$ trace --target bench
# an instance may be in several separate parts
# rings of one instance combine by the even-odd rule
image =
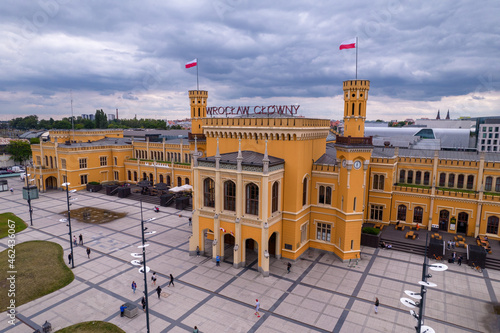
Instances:
[[[404,225],[398,225],[400,226],[396,226],[395,229],[398,230],[404,231],[405,227]]]
[[[454,241],[465,242],[465,238],[464,237],[460,235],[456,235],[455,237],[454,235]]]
[[[417,238],[418,234],[413,232],[414,231],[410,231],[406,233],[405,238],[409,239],[413,239],[413,240]]]
[[[460,247],[467,248],[467,245],[465,241],[459,241],[455,243],[455,245],[457,248]]]
[[[433,233],[432,235],[431,233],[431,238],[438,240],[442,240],[442,236],[437,233]]]
[[[375,228],[382,230],[384,230],[382,229],[386,226],[385,225],[378,223],[379,224],[375,224],[374,227]]]

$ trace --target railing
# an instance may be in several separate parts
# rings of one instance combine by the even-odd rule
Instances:
[[[335,166],[333,165],[329,165],[319,164],[317,165],[313,165],[313,171],[331,172],[335,172],[336,170]]]
[[[351,136],[345,137],[341,136],[337,136],[336,140],[336,144],[355,145],[372,145],[372,137],[349,137]]]
[[[288,118],[266,118],[203,118],[203,126],[240,126],[263,127],[261,126],[270,127],[330,127],[330,121],[323,119],[295,118],[296,117]]]
[[[125,161],[125,163],[136,165],[138,164],[142,166],[157,167],[165,168],[169,168],[173,167],[171,162],[161,162],[155,161],[157,162],[151,161],[139,161],[139,163],[137,163],[137,159],[130,159]],[[179,164],[179,162],[174,162],[173,166],[177,169],[191,169],[191,164],[187,163]]]
[[[428,188],[411,187],[407,187],[403,185],[395,185],[392,190],[394,191],[409,192],[413,193],[430,194],[432,189]]]
[[[451,191],[436,189],[436,195],[441,195],[449,197],[456,197],[472,199],[478,199],[479,197],[479,195],[477,193],[473,192],[467,192]]]
[[[190,132],[188,134],[188,140],[194,140],[196,136],[197,140],[205,141],[206,140],[206,136],[203,134],[194,134]]]
[[[486,195],[486,193],[483,197],[483,200],[492,201],[500,202],[500,196],[496,195]]]

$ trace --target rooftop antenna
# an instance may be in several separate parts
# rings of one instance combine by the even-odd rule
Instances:
[[[74,127],[74,123],[73,108],[73,104],[72,89],[70,90],[71,100],[71,115],[72,131],[72,140],[70,141],[74,141],[74,137],[75,135],[74,131],[75,131]]]

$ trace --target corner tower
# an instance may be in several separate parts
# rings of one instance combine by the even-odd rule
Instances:
[[[193,90],[189,90],[189,95],[191,111],[191,133],[199,136],[203,134],[202,119],[206,117],[207,111],[207,105],[208,91]]]
[[[366,105],[368,97],[368,93],[370,86],[370,81],[366,80],[349,80],[343,82],[344,100],[344,137],[364,137],[364,130],[366,115]]]

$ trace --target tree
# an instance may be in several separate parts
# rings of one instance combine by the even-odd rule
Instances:
[[[25,164],[24,162],[29,160],[32,154],[31,147],[29,143],[25,141],[21,140],[11,140],[7,146],[6,147],[6,151],[11,155],[11,159],[15,161],[17,165],[18,164]]]
[[[107,128],[108,126],[107,117],[103,110],[102,109],[100,110],[96,110],[95,117],[95,127],[98,128]]]

